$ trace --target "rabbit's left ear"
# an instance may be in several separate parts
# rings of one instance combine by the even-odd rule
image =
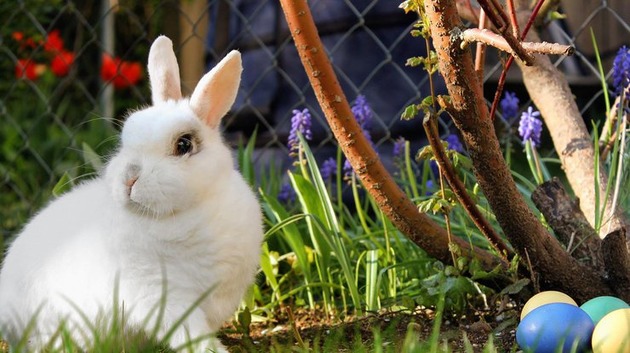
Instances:
[[[148,65],[148,70],[150,79],[152,95],[152,100],[154,105],[167,100],[178,100],[182,98],[178,63],[173,48],[172,42],[167,36],[159,36],[152,44],[149,52]]]
[[[236,98],[241,78],[242,69],[241,54],[234,50],[229,53],[209,72],[202,77],[192,94],[190,100],[190,106],[194,113],[211,127],[215,127],[219,125],[221,119],[230,109]]]

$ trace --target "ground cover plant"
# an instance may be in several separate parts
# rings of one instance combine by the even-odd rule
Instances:
[[[624,164],[628,76],[628,48],[620,48],[610,79],[606,81],[606,68],[600,66],[603,88],[607,95],[604,124],[587,125],[573,102],[565,79],[544,55],[566,53],[570,48],[559,46],[535,48],[539,40],[527,24],[554,11],[542,2],[507,1],[504,9],[494,1],[479,1],[498,36],[490,37],[461,25],[460,16],[479,24],[479,9],[464,1],[408,1],[401,3],[402,11],[417,12],[419,21],[412,34],[418,37],[418,45],[436,48],[425,58],[409,58],[410,69],[444,75],[449,96],[435,94],[405,109],[404,119],[425,119],[425,132],[430,144],[417,152],[408,141],[398,140],[393,150],[395,170],[389,171],[382,166],[370,140],[370,107],[364,96],[350,97],[352,106],[332,80],[334,72],[326,66],[327,57],[313,27],[309,27],[307,1],[281,1],[305,67],[340,147],[335,158],[320,161],[310,147],[310,112],[303,107],[295,107],[288,147],[294,162],[288,171],[254,165],[255,136],[238,149],[239,167],[261,199],[267,227],[259,277],[232,323],[227,324],[219,337],[234,351],[495,352],[516,351],[513,332],[518,320],[520,302],[541,288],[563,290],[582,302],[597,295],[611,294],[627,300],[630,282],[624,230],[627,201],[623,191],[627,181]],[[525,105],[529,98],[498,90],[493,105],[486,105],[468,46],[477,41],[498,43],[510,54],[504,66],[516,59],[533,103]],[[127,337],[113,321],[94,351],[151,351],[167,349],[149,337]],[[68,162],[85,166],[73,175],[83,175],[99,168],[102,136],[93,133],[82,148],[84,160]],[[438,119],[452,121],[458,132],[444,135],[435,127]],[[19,84],[29,87],[35,80],[27,65],[22,65]],[[543,128],[552,138],[555,150],[542,150],[540,137]],[[75,183],[69,175],[57,182],[56,192],[61,192]],[[558,191],[563,185],[571,187],[572,195]],[[76,351],[70,342],[58,351]],[[8,144],[4,149],[14,154],[18,147]],[[507,133],[498,133],[494,126],[502,126]],[[26,179],[35,188],[41,181]],[[565,173],[556,173],[560,164]]]

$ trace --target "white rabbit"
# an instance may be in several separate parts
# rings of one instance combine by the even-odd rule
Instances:
[[[194,347],[194,352],[227,352],[217,339],[210,337],[236,309],[248,286],[253,282],[259,261],[263,231],[261,210],[255,195],[235,168],[230,149],[223,143],[219,128],[220,120],[230,109],[236,97],[242,71],[240,53],[234,50],[202,78],[189,99],[182,98],[178,66],[171,41],[162,35],[151,46],[148,63],[153,105],[129,115],[122,130],[120,148],[109,162],[101,176],[81,184],[48,205],[28,223],[9,248],[0,273],[0,335],[16,342],[26,333],[32,349],[38,350],[53,337],[63,321],[73,338],[89,347],[93,337],[92,326],[107,322],[115,310],[119,310],[127,328],[137,329],[158,327],[157,334],[160,339],[189,309],[195,307],[167,342],[175,349],[195,338],[207,337]],[[34,327],[26,329],[31,319]]]

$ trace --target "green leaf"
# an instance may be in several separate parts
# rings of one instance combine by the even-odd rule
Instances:
[[[530,281],[530,280],[526,278],[522,278],[517,281],[505,287],[501,292],[501,294],[506,294],[511,295],[520,293],[523,289],[524,288],[529,285]]]
[[[256,139],[258,127],[257,125],[248,142],[244,148],[239,142],[238,153],[238,159],[239,169],[241,173],[249,185],[253,187],[256,183],[256,179],[254,171],[253,160],[253,154],[255,146]]]
[[[309,283],[311,279],[310,264],[309,257],[300,231],[294,223],[307,217],[303,214],[289,216],[289,214],[275,198],[270,197],[260,189],[260,193],[263,199],[269,206],[275,220],[271,221],[276,224],[268,230],[265,234],[267,238],[276,231],[282,230],[283,238],[287,243],[296,256],[302,271],[304,271],[305,280]]]
[[[433,106],[433,98],[432,96],[428,96],[424,98],[420,104],[419,109],[422,109],[425,113],[425,114],[429,113]]]
[[[65,172],[53,188],[52,192],[53,196],[58,197],[60,196],[71,189],[73,185],[72,179],[69,174]]]
[[[265,275],[265,278],[278,298],[280,295],[279,290],[279,286],[271,259],[271,254],[269,251],[267,242],[263,242],[262,251],[260,259],[262,273]]]
[[[557,11],[551,11],[549,15],[550,20],[559,20],[564,19],[567,17],[566,14],[561,13]]]
[[[95,171],[99,171],[102,169],[103,165],[101,158],[87,143],[83,142],[82,145],[82,152],[84,161],[92,167]]]
[[[238,320],[240,331],[247,336],[249,336],[250,332],[250,325],[252,320],[252,316],[250,311],[248,307],[245,307],[245,309],[238,313]]]
[[[416,160],[420,161],[421,160],[427,160],[433,158],[434,154],[433,153],[432,147],[430,145],[426,145],[426,146],[419,150],[416,156]]]
[[[418,56],[416,57],[412,57],[408,58],[405,65],[411,67],[415,67],[424,64],[426,58]]]
[[[406,120],[410,120],[416,117],[418,113],[418,110],[417,105],[413,104],[408,106],[407,106],[401,115],[401,119]]]

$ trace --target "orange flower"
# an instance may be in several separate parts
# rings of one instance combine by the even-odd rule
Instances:
[[[105,81],[111,82],[114,86],[115,89],[123,89],[127,87],[135,85],[142,77],[142,66],[137,62],[124,61],[119,58],[114,58],[104,52],[101,70],[101,78]]]
[[[56,55],[52,60],[50,66],[52,72],[58,77],[62,77],[67,75],[73,63],[75,58],[75,53],[63,50]]]

